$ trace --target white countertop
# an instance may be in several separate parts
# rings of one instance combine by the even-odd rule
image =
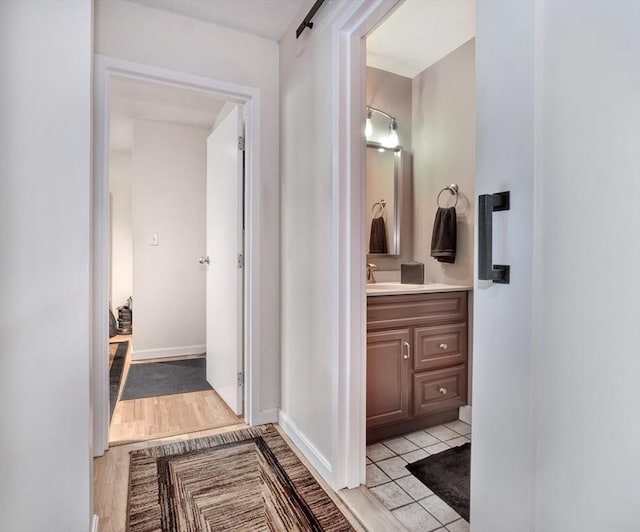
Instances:
[[[367,284],[367,296],[394,295],[425,293],[447,292],[462,291],[468,291],[472,290],[472,286],[437,283],[421,284],[422,285],[411,284],[404,284],[397,282],[384,282]]]

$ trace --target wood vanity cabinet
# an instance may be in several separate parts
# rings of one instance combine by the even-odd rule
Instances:
[[[468,295],[466,291],[422,294],[367,296],[367,405],[366,412],[367,444],[372,442],[457,419],[459,407],[467,403]]]

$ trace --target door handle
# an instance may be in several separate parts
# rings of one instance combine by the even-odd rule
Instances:
[[[403,344],[404,348],[406,348],[406,350],[403,356],[403,359],[409,359],[411,355],[410,348],[410,344],[406,341],[404,341]]]
[[[492,220],[493,212],[508,210],[510,209],[510,191],[500,193],[480,195],[479,200],[478,225],[478,278],[481,280],[490,280],[496,283],[505,284],[509,284],[510,280],[510,265],[497,265],[493,264],[492,253]]]
[[[209,264],[210,262],[210,260],[208,256],[204,256],[206,257],[200,257],[198,260],[199,263],[202,264]]]

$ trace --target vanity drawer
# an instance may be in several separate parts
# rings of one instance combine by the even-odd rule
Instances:
[[[419,327],[414,328],[414,370],[420,371],[453,366],[459,364],[465,364],[467,357],[467,327],[465,322],[460,324]]]
[[[415,373],[413,377],[413,392],[414,396],[413,407],[413,415],[417,416],[436,413],[458,407],[466,404],[466,387],[467,374],[466,365],[459,365],[446,369]]]
[[[382,328],[416,326],[442,324],[467,321],[467,291],[455,292],[407,295],[376,296],[367,298],[367,325],[369,330]]]

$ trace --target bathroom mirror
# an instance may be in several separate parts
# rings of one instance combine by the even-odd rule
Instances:
[[[400,190],[402,189],[401,178],[402,151],[401,147],[387,148],[381,144],[368,141],[366,150],[367,220],[367,254],[374,256],[398,256],[400,252],[400,229],[401,197]]]

